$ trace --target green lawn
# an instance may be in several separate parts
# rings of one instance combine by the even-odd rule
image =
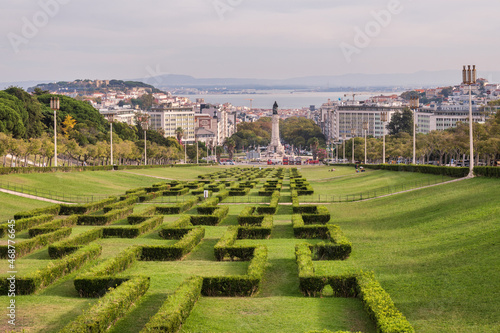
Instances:
[[[500,180],[478,178],[364,202],[336,204],[329,205],[334,223],[338,224],[353,243],[352,257],[344,265],[348,269],[374,270],[377,278],[389,293],[398,307],[408,318],[418,332],[500,332],[500,281],[499,277],[500,267],[500,194]],[[335,267],[323,262],[317,264],[319,272],[327,272]]]
[[[0,210],[0,223],[6,223],[10,219],[12,219],[15,214],[21,211],[44,207],[49,206],[54,204],[51,203],[37,200],[29,199],[5,193],[0,192],[0,203],[1,201]]]
[[[373,200],[327,205],[332,215],[332,222],[340,226],[353,245],[351,257],[345,261],[314,261],[317,274],[337,274],[344,271],[374,271],[377,279],[391,296],[397,307],[409,320],[417,332],[500,332],[500,257],[500,180],[476,178]],[[269,253],[268,263],[259,294],[248,298],[216,298],[202,297],[182,328],[182,332],[304,332],[323,329],[361,331],[367,333],[376,331],[359,300],[330,297],[326,291],[322,298],[303,297],[298,288],[298,275],[294,252],[295,244],[306,241],[312,244],[319,241],[294,239],[291,224],[292,206],[282,204],[274,217],[274,227],[269,240],[237,240],[236,245],[267,245]],[[136,262],[120,276],[147,275],[152,279],[148,293],[109,331],[116,333],[139,332],[179,284],[189,276],[229,275],[246,274],[248,262],[216,262],[213,253],[213,247],[230,225],[237,225],[237,217],[246,204],[229,205],[229,213],[219,226],[205,227],[205,238],[180,262]],[[17,297],[19,329],[25,328],[29,332],[56,332],[98,300],[79,298],[73,284],[74,277],[90,267],[112,257],[129,246],[140,244],[174,244],[176,240],[162,240],[156,230],[134,239],[107,238],[96,241],[103,246],[102,257],[86,265],[83,269],[67,276],[35,295]],[[353,194],[363,188],[377,190],[387,186],[399,186],[432,178],[440,182],[441,176],[371,170],[356,175],[352,168],[337,168],[335,177],[323,166],[307,166],[300,169],[318,194],[330,192]],[[18,181],[47,186],[52,183],[69,191],[88,194],[94,188],[113,194],[121,194],[127,189],[152,184],[162,180],[123,172],[87,172],[79,173],[12,175]],[[50,204],[0,193],[0,216],[9,219],[15,212],[45,206]],[[50,263],[46,247],[17,260],[19,275],[35,271]],[[171,171],[180,172],[177,177],[196,178],[197,172],[215,172],[219,167],[131,170],[131,172],[161,173]],[[73,228],[71,238],[95,227],[78,226]],[[164,216],[164,226],[175,221],[180,215]],[[285,178],[283,195],[289,198],[288,178]],[[137,213],[148,207],[139,203],[133,210]],[[7,330],[5,320],[0,322],[0,332]],[[27,239],[27,232],[19,232],[18,239]],[[0,304],[7,304],[8,298],[1,295]],[[127,224],[124,219],[113,223],[118,226]],[[196,209],[191,209],[186,214],[196,214]],[[7,265],[1,264],[2,274]]]
[[[42,191],[52,191],[60,194],[88,196],[95,195],[106,196],[123,194],[126,190],[139,187],[148,186],[155,183],[161,182],[163,180],[144,176],[114,171],[89,171],[87,172],[49,173],[33,174],[14,174],[1,176],[0,181],[6,183],[16,184],[18,186],[24,185]]]
[[[197,180],[197,176],[202,174],[213,173],[230,168],[230,166],[199,166],[195,167],[173,167],[161,168],[141,169],[118,171],[124,173],[145,175],[165,178],[169,179],[182,180]],[[157,180],[161,182],[161,179]]]

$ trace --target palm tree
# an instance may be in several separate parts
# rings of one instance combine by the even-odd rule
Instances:
[[[183,131],[182,127],[178,127],[175,131],[178,142],[181,143],[182,138],[184,133],[184,129]]]
[[[312,151],[313,156],[313,160],[316,160],[317,158],[318,152],[319,142],[318,138],[314,137],[311,142],[310,146]]]
[[[231,137],[229,137],[225,139],[224,144],[224,148],[225,146],[228,152],[229,158],[231,160],[233,159],[233,155],[235,146],[236,145],[234,139]]]

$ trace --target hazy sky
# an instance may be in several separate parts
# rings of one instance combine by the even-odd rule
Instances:
[[[463,64],[475,64],[482,70],[500,70],[499,62],[500,2],[496,0],[414,0],[344,0],[146,0],[140,1],[118,0],[0,0],[2,5],[0,17],[0,81],[98,79],[147,78],[154,74],[184,74],[200,77],[288,78],[301,76],[358,73],[408,73],[423,70],[461,69]]]

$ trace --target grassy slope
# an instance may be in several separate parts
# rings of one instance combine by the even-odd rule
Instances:
[[[162,181],[159,179],[121,172],[107,171],[90,171],[88,172],[56,173],[32,174],[21,174],[5,175],[0,178],[1,182],[10,182],[19,185],[24,185],[41,189],[74,195],[116,195],[124,193],[126,190],[143,186],[147,186]]]
[[[344,265],[367,270],[374,270],[378,279],[390,294],[400,310],[407,316],[418,332],[500,332],[500,280],[497,275],[500,270],[500,198],[500,180],[474,179],[376,200],[347,204],[334,204],[330,206],[334,222],[340,226],[352,241],[354,246],[353,255]],[[325,272],[333,268],[318,264],[319,272]]]
[[[6,223],[8,219],[13,218],[14,214],[21,211],[44,207],[48,206],[53,205],[52,203],[29,199],[13,195],[0,192],[0,203],[1,201],[0,210],[0,223]]]

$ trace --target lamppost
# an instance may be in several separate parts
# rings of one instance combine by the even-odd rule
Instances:
[[[383,127],[383,159],[382,163],[384,164],[386,160],[385,147],[385,129],[386,125],[385,124],[387,121],[388,116],[387,112],[381,112],[380,116]]]
[[[57,132],[56,123],[57,125],[56,111],[60,109],[60,102],[59,98],[55,97],[52,97],[50,101],[50,106],[51,108],[54,112],[54,165],[56,168],[58,163],[57,156]]]
[[[367,164],[367,138],[368,122],[363,122],[364,138],[364,143],[365,147],[364,154],[364,164]]]
[[[355,132],[355,128],[351,128],[350,133],[351,133],[352,141],[352,164],[356,163],[355,162],[354,154],[355,152],[355,144],[354,140]]]
[[[114,165],[113,154],[113,126],[114,116],[115,115],[111,114],[108,116],[108,120],[110,124],[110,149],[111,165]]]
[[[199,160],[198,149],[198,141],[196,141],[196,164],[199,164]]]
[[[144,165],[147,165],[147,144],[146,146],[147,140],[146,131],[148,130],[149,122],[149,115],[144,113],[139,116],[139,120],[144,131]]]
[[[468,177],[472,178],[474,176],[473,172],[474,164],[473,137],[473,129],[472,106],[472,85],[476,83],[476,69],[474,64],[472,70],[470,65],[468,65],[468,69],[464,64],[463,69],[463,84],[468,85],[469,87],[469,129],[470,149],[470,153],[469,172]]]
[[[417,97],[410,97],[410,109],[412,110],[413,120],[413,158],[412,163],[416,165],[416,117],[416,113],[418,109],[419,105],[419,98]]]
[[[345,142],[346,138],[345,133],[342,138],[343,150],[343,163],[345,163]]]

